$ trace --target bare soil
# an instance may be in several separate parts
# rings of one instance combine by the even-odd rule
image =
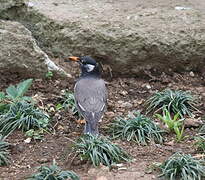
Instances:
[[[73,86],[79,71],[78,67],[74,64],[70,66],[61,61],[61,66],[71,68],[71,73],[74,78],[66,79],[55,79],[54,76],[51,80],[45,79],[35,79],[35,80],[28,94],[39,98],[39,105],[47,110],[52,119],[52,126],[51,133],[45,135],[42,141],[31,141],[31,143],[25,143],[26,136],[21,132],[17,130],[6,139],[11,145],[11,155],[12,161],[9,166],[0,168],[0,180],[22,180],[30,174],[34,172],[36,167],[43,165],[51,164],[54,159],[61,168],[75,171],[80,176],[82,180],[108,179],[113,180],[117,179],[124,180],[128,178],[131,180],[146,180],[157,179],[159,172],[151,169],[153,163],[157,162],[161,162],[167,158],[175,152],[180,151],[196,155],[199,153],[193,148],[194,136],[199,129],[188,128],[184,132],[188,137],[183,141],[179,143],[175,143],[173,134],[166,135],[164,144],[156,144],[152,143],[147,146],[140,146],[134,143],[124,142],[120,140],[114,141],[133,156],[134,161],[130,163],[124,163],[122,169],[114,168],[110,171],[104,166],[97,168],[92,167],[92,165],[87,164],[74,160],[69,168],[69,163],[73,160],[69,155],[73,142],[82,134],[83,128],[83,124],[79,124],[76,118],[68,110],[64,111],[51,111],[59,101],[60,91],[66,89],[73,90]],[[155,76],[153,73],[149,72],[146,77],[140,78],[111,78],[107,72],[105,78],[109,92],[108,111],[106,112],[100,127],[100,133],[107,136],[106,127],[115,117],[127,115],[129,111],[136,110],[144,111],[144,101],[157,90],[161,90],[168,87],[172,89],[176,89],[189,90],[198,97],[199,102],[198,107],[201,112],[196,114],[196,118],[200,117],[204,118],[205,110],[205,76],[198,74],[180,74],[174,73],[170,75],[163,73],[159,76]],[[0,91],[4,91],[10,84],[16,84],[24,79],[16,74],[12,74],[8,72],[8,74],[1,74],[0,79]],[[58,63],[60,59],[53,59]],[[125,103],[131,103],[128,105]]]

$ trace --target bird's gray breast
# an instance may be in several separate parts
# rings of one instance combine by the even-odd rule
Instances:
[[[97,112],[102,112],[105,110],[107,98],[107,92],[104,81],[102,79],[90,78],[81,78],[81,79],[77,81],[74,90],[74,94],[76,103],[80,111],[90,112],[99,113]]]

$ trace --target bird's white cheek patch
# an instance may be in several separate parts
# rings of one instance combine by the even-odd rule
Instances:
[[[92,70],[96,67],[94,65],[88,64],[86,66],[87,72],[89,72],[94,71]]]

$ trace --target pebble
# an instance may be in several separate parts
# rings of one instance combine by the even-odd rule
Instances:
[[[134,106],[132,104],[128,102],[125,102],[121,104],[121,107],[124,108],[132,108]]]
[[[191,118],[186,118],[184,122],[185,123],[185,127],[190,128],[194,127],[198,127],[204,123],[199,119]]]
[[[126,91],[121,91],[118,93],[124,96],[125,96],[129,93]]]
[[[148,89],[151,89],[151,86],[148,84],[147,83],[145,87]]]
[[[25,139],[24,142],[28,144],[29,143],[30,143],[32,138],[28,137],[30,138]]]
[[[142,87],[144,87],[148,89],[151,89],[151,85],[147,83],[143,84]]]
[[[194,71],[192,71],[189,73],[191,77],[194,77],[196,75],[192,72]]]
[[[115,117],[115,113],[111,111],[107,112],[104,113],[109,117]]]

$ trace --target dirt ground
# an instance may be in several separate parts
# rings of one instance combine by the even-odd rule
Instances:
[[[0,180],[22,180],[30,174],[34,172],[36,167],[42,165],[51,164],[54,159],[61,168],[66,169],[70,169],[74,171],[80,176],[82,180],[88,180],[103,179],[116,180],[114,179],[124,180],[128,178],[131,180],[146,180],[157,179],[159,172],[151,170],[152,163],[161,162],[167,158],[175,152],[180,151],[197,155],[198,153],[193,147],[193,136],[197,133],[197,129],[190,128],[185,130],[185,133],[188,137],[183,141],[179,143],[174,142],[174,135],[166,135],[164,144],[151,144],[147,146],[139,146],[133,143],[124,142],[120,140],[114,141],[133,156],[133,162],[129,163],[124,163],[121,168],[114,168],[110,171],[105,167],[95,168],[74,160],[73,164],[69,168],[68,165],[72,158],[68,156],[71,149],[72,142],[82,134],[83,125],[77,123],[76,118],[68,110],[59,112],[55,111],[48,112],[52,119],[52,129],[50,134],[46,134],[42,141],[27,143],[23,140],[27,139],[22,132],[17,131],[8,137],[7,140],[11,145],[11,155],[12,161],[9,167],[0,167]],[[168,87],[174,89],[190,90],[193,94],[197,96],[199,101],[198,107],[201,112],[196,115],[196,118],[200,117],[204,118],[205,110],[205,76],[195,73],[188,73],[180,74],[174,73],[170,75],[163,73],[158,77],[148,72],[146,77],[134,78],[111,78],[107,72],[105,78],[109,92],[108,109],[100,126],[100,133],[106,136],[109,136],[105,131],[106,125],[116,117],[122,115],[127,115],[129,111],[136,110],[141,110],[143,113],[144,107],[143,103],[146,99],[157,90],[161,90]],[[37,95],[41,101],[39,104],[48,110],[55,106],[59,101],[60,91],[66,89],[73,90],[74,83],[79,71],[77,65],[68,65],[61,61],[61,64],[64,68],[69,67],[74,78],[62,80],[54,78],[50,80],[42,79],[35,79],[31,89],[28,91],[31,96]],[[24,79],[16,74],[8,74],[0,74],[0,91],[2,91],[11,84],[16,84]],[[59,59],[54,59],[59,65]]]

